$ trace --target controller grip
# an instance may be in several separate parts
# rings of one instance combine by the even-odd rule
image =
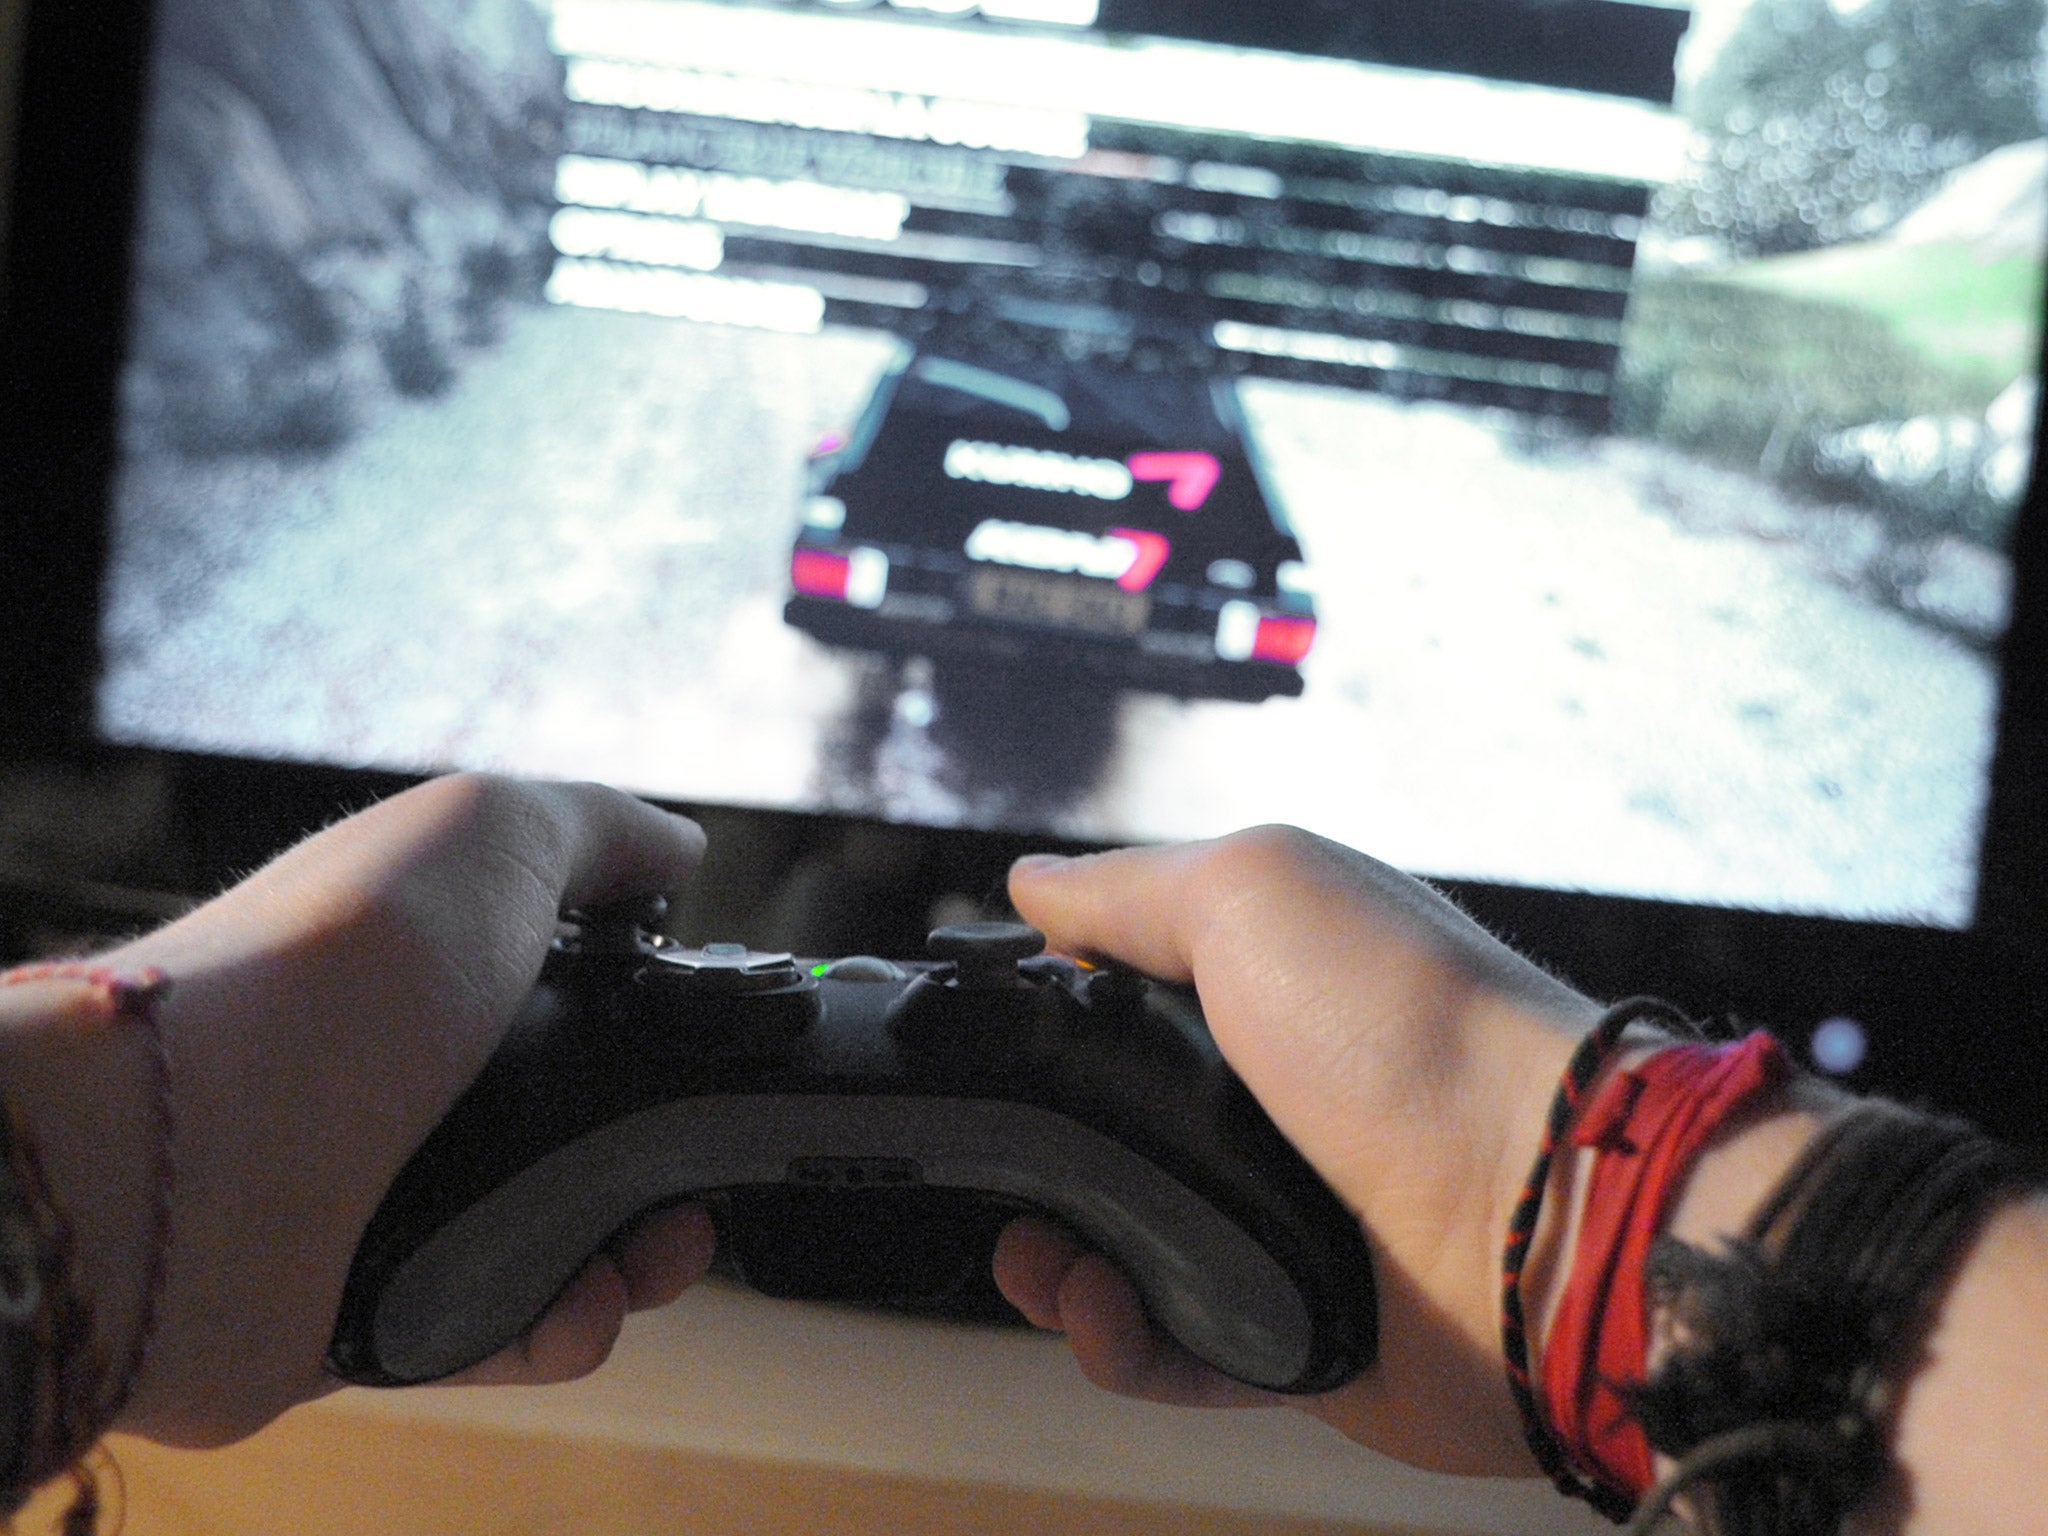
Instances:
[[[348,1278],[329,1360],[337,1374],[360,1383],[396,1386],[444,1377],[488,1357],[518,1337],[613,1233],[641,1212],[684,1198],[816,1180],[818,1168],[877,1167],[900,1186],[972,1191],[993,1201],[1044,1211],[1099,1247],[1130,1276],[1154,1321],[1210,1364],[1243,1381],[1281,1391],[1323,1391],[1356,1373],[1372,1354],[1372,1305],[1362,1246],[1343,1288],[1364,1305],[1340,1306],[1302,1286],[1267,1246],[1184,1183],[1100,1132],[1038,1105],[980,1099],[876,1094],[837,1096],[792,1092],[707,1094],[652,1106],[590,1129],[528,1162],[471,1202],[450,1208],[428,1144],[402,1174],[371,1222]],[[460,1121],[450,1120],[436,1136],[462,1137]]]

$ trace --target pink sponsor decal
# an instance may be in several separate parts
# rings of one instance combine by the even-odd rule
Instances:
[[[1169,504],[1184,512],[1195,512],[1203,506],[1221,477],[1220,461],[1212,454],[1200,451],[1155,451],[1133,454],[1127,461],[1127,467],[1134,480],[1141,482],[1166,482]]]
[[[1109,536],[1129,541],[1135,546],[1137,552],[1131,564],[1117,580],[1119,587],[1128,592],[1136,593],[1146,590],[1162,569],[1170,553],[1171,542],[1160,533],[1119,527],[1108,530]]]

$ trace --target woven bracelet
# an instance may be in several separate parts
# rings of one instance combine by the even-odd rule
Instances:
[[[147,1265],[136,1323],[118,1360],[104,1359],[87,1300],[75,1287],[75,1233],[54,1205],[35,1144],[10,1107],[0,1111],[0,1373],[0,1521],[12,1516],[40,1484],[69,1470],[78,1493],[64,1521],[66,1532],[93,1530],[98,1514],[98,1489],[84,1458],[120,1412],[136,1384],[154,1328],[167,1268],[174,1175],[172,1103],[168,1053],[155,1008],[168,982],[159,971],[121,972],[87,964],[42,963],[0,972],[0,987],[37,982],[72,982],[87,985],[111,1017],[132,1021],[143,1030],[149,1051],[154,1172]]]
[[[1632,998],[1610,1007],[1574,1050],[1552,1101],[1539,1151],[1511,1217],[1503,1253],[1501,1283],[1501,1335],[1509,1388],[1521,1418],[1527,1444],[1539,1467],[1563,1494],[1584,1501],[1615,1522],[1627,1519],[1634,1501],[1577,1473],[1537,1400],[1530,1364],[1526,1319],[1521,1292],[1522,1277],[1557,1150],[1566,1141],[1596,1080],[1620,1047],[1625,1032],[1637,1022],[1652,1023],[1690,1036],[1696,1027],[1675,1006],[1654,998]]]

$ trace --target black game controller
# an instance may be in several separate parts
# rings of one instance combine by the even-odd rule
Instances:
[[[489,1356],[518,1336],[617,1229],[642,1212],[688,1197],[712,1207],[724,1262],[767,1293],[907,1305],[942,1294],[960,1260],[931,1234],[997,1226],[1013,1212],[1038,1211],[1066,1224],[1128,1274],[1153,1321],[1208,1364],[1254,1385],[1298,1394],[1328,1390],[1355,1376],[1374,1358],[1377,1318],[1368,1252],[1358,1223],[1275,1128],[1217,1052],[1191,996],[1132,974],[1047,955],[1039,932],[1019,923],[962,924],[932,933],[928,963],[852,958],[814,964],[719,943],[691,949],[647,936],[643,912],[604,914],[559,939],[525,1008],[486,1068],[402,1170],[366,1230],[347,1279],[328,1364],[352,1382],[393,1386],[444,1377]]]

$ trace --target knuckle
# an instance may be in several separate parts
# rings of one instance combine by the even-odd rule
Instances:
[[[1238,831],[1201,846],[1192,875],[1204,894],[1241,898],[1247,893],[1266,891],[1294,885],[1309,866],[1322,862],[1327,844],[1319,837],[1300,828],[1281,824],[1267,824]]]
[[[432,779],[414,792],[426,798],[438,818],[455,829],[492,823],[530,811],[537,799],[531,786],[506,776],[490,773],[464,771]]]

